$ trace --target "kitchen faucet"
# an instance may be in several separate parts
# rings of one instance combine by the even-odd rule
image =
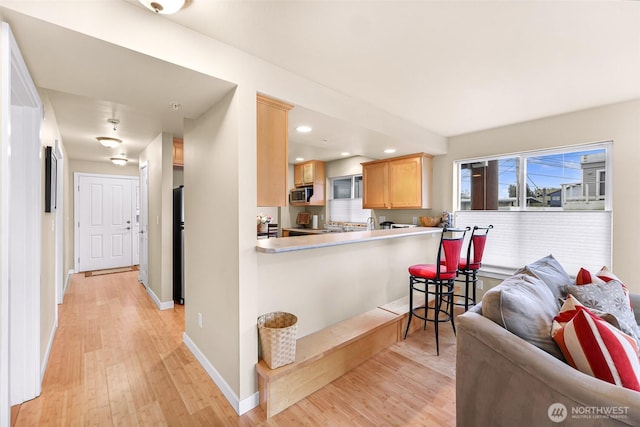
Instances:
[[[374,230],[375,228],[375,218],[373,217],[368,217],[367,220],[367,230]]]

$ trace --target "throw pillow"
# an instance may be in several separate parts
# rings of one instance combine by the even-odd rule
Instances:
[[[516,271],[516,274],[528,274],[539,278],[549,287],[556,300],[556,312],[560,309],[562,302],[566,295],[566,287],[574,283],[567,273],[556,259],[550,254]]]
[[[584,306],[574,306],[559,314],[553,325],[552,334],[553,338],[561,349],[569,364],[584,373],[616,385],[635,390],[640,392],[640,361],[638,357],[638,348],[634,340],[591,313]],[[568,313],[574,313],[570,319],[565,318]]]
[[[605,283],[602,279],[595,275],[592,275],[586,268],[581,268],[576,276],[575,285],[585,285],[593,283]]]
[[[623,290],[628,301],[630,307],[632,308],[632,304],[630,298],[630,293],[628,289],[624,283],[611,271],[604,265],[598,273],[597,272],[597,277],[606,282],[614,281],[618,281],[622,284]]]
[[[608,283],[604,282],[600,283],[593,283],[586,285],[571,285],[567,287],[568,293],[572,295],[586,307],[595,309],[603,312],[612,314],[617,320],[622,331],[636,340],[640,344],[640,329],[637,324],[633,312],[630,307],[620,282],[616,280],[613,280]]]
[[[482,300],[482,315],[486,317],[526,341],[538,347],[561,360],[564,360],[562,353],[550,335],[553,319],[558,311],[553,294],[541,279],[531,275],[519,274],[507,278],[499,285],[487,291]]]

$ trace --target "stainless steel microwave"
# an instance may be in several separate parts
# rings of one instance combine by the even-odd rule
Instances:
[[[299,203],[300,204],[304,203],[308,203],[313,195],[313,187],[300,187],[302,188],[297,188],[290,190],[290,203],[293,204]]]

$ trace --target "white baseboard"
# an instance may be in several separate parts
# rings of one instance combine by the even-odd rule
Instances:
[[[242,415],[247,412],[255,408],[259,405],[259,392],[257,392],[244,399],[240,400],[239,398],[220,374],[185,332],[183,335],[183,340],[185,344],[221,391],[238,415]]]
[[[174,300],[162,302],[159,298],[158,298],[150,287],[147,287],[146,289],[152,300],[160,310],[164,310],[171,309],[174,307]]]
[[[46,350],[44,359],[41,365],[41,374],[40,381],[42,384],[48,363],[49,358],[53,344],[57,329],[58,323],[57,318],[54,322],[50,335],[47,345],[47,349]],[[57,305],[56,308],[57,311]]]
[[[65,280],[63,291],[63,295],[65,294],[68,287],[70,283],[71,275],[75,274],[75,271],[72,269],[70,269],[67,273]]]

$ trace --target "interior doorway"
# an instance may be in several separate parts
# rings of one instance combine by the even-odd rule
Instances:
[[[1,185],[0,196],[0,379],[0,424],[9,425],[10,406],[32,399],[41,393],[41,343],[40,313],[41,231],[43,209],[41,176],[44,161],[40,138],[40,129],[42,118],[42,104],[13,35],[8,24],[2,22],[0,39],[1,65],[1,94],[0,181]]]

